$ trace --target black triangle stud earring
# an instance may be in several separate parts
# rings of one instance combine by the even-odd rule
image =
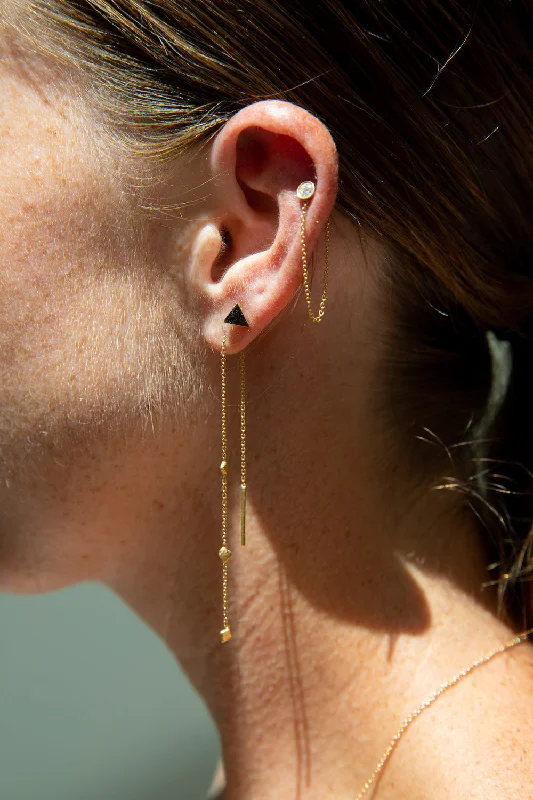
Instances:
[[[249,325],[238,303],[237,303],[229,313],[224,320],[225,323],[227,323],[247,327],[249,327]]]

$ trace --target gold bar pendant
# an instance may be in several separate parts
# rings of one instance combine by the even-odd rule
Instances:
[[[241,545],[245,545],[245,519],[246,497],[246,485],[241,483]]]

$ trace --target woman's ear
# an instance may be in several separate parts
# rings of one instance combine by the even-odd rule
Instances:
[[[303,279],[301,229],[301,200],[295,195],[300,182],[312,180],[316,187],[305,216],[305,241],[308,261],[321,235],[335,202],[337,190],[338,160],[335,145],[327,127],[304,109],[286,101],[266,100],[251,104],[234,115],[214,138],[208,158],[211,195],[210,221],[198,228],[194,241],[191,268],[191,279],[202,310],[202,328],[206,343],[219,352],[224,332],[227,338],[226,353],[236,353],[260,333],[290,302]],[[250,327],[228,325],[223,320],[238,302]]]

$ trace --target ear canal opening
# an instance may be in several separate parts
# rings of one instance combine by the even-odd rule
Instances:
[[[228,255],[231,251],[233,242],[229,229],[223,225],[220,230],[221,242],[221,247],[212,265],[212,274],[214,282],[219,282],[225,273],[227,268],[226,260]]]

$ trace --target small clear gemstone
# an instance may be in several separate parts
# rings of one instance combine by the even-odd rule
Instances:
[[[296,192],[298,197],[301,199],[306,199],[310,198],[313,194],[315,190],[315,184],[311,181],[306,181],[301,183],[298,187]]]

